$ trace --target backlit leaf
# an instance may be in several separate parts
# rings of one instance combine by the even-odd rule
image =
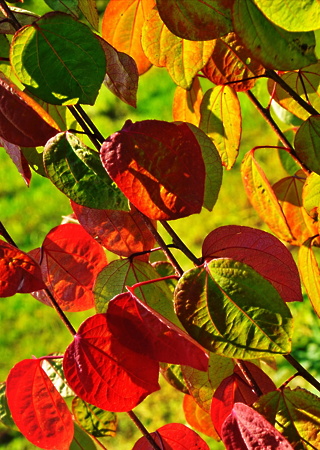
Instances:
[[[67,384],[64,376],[62,364],[63,362],[62,357],[56,359],[48,358],[42,362],[42,368],[50,379],[54,386],[63,398],[71,397],[75,396],[73,392]]]
[[[231,413],[226,420],[222,428],[222,439],[226,447],[226,450],[251,450],[259,448],[263,449],[272,448],[272,450],[293,450],[293,448],[285,438],[262,416],[248,406],[242,403],[236,403]]]
[[[185,273],[178,282],[175,293],[175,307],[178,317],[185,328],[193,338],[210,351],[226,357],[245,359],[261,358],[278,354],[290,353],[293,322],[290,311],[273,286],[249,266],[229,259],[220,258],[212,261],[207,265],[192,269]]]
[[[287,388],[275,391],[260,397],[254,408],[261,414],[291,443],[294,448],[304,449],[309,447],[314,449],[320,447],[320,437],[318,431],[320,428],[320,398],[303,389],[299,388],[293,390]]]
[[[105,75],[106,69],[105,55],[99,41],[87,26],[80,22],[73,19],[70,15],[57,12],[53,12],[44,15],[31,25],[21,29],[15,34],[11,46],[10,59],[18,78],[28,89],[32,93],[51,104],[74,104],[79,103],[94,104]]]
[[[9,143],[4,139],[0,137],[0,146],[4,147],[7,153],[17,168],[19,172],[23,178],[27,186],[29,187],[31,179],[32,174],[27,160],[24,155],[20,147],[14,144]]]
[[[212,53],[213,47],[213,41],[193,41],[182,39],[171,33],[161,19],[157,10],[153,10],[145,24],[142,34],[142,45],[145,53],[152,64],[159,67],[166,67],[173,81],[179,86],[185,89],[191,88],[192,82],[198,71],[202,69],[207,62]]]
[[[141,41],[142,28],[145,21],[155,4],[155,0],[110,0],[105,11],[102,23],[102,37],[119,51],[129,55],[135,60],[140,75],[147,71],[152,65],[142,50]]]
[[[83,322],[74,338],[73,342],[68,346],[65,353],[63,366],[65,375],[69,385],[79,397],[85,401],[105,410],[114,412],[129,411],[139,404],[145,397],[160,388],[158,383],[159,363],[143,355],[136,353],[121,345],[117,338],[113,336],[108,327],[105,314],[96,314]]]
[[[217,228],[214,230],[205,238],[202,248],[203,257],[207,259],[221,257],[228,258],[245,263],[250,266],[272,284],[277,290],[284,301],[302,301],[302,295],[299,274],[294,260],[289,250],[274,236],[264,231],[243,226],[230,225]]]
[[[303,206],[307,212],[314,220],[318,220],[318,215],[319,211],[318,210],[320,206],[320,176],[313,172],[308,176],[303,188],[302,198],[303,200]]]
[[[103,410],[93,405],[89,404],[78,397],[75,397],[72,402],[72,412],[76,420],[82,428],[86,431],[91,435],[96,437],[111,436],[115,436],[117,425],[117,417],[115,413]]]
[[[231,84],[235,91],[245,91],[253,88],[255,84],[256,79],[249,79],[263,74],[265,70],[263,66],[258,63],[255,59],[250,56],[247,49],[243,45],[239,38],[235,33],[232,32],[221,38],[215,40],[212,55],[202,70],[205,76],[216,85],[223,85],[230,82],[237,82]]]
[[[257,5],[264,14],[272,21],[279,26],[290,31],[310,31],[320,28],[320,6],[318,0],[300,0],[297,2],[284,2],[281,0],[254,0]]]
[[[85,230],[98,242],[110,251],[120,256],[129,257],[134,253],[152,249],[155,243],[155,239],[146,226],[139,212],[133,207],[129,212],[123,211],[93,209],[84,207],[72,202],[71,205],[75,213],[78,220]],[[137,257],[148,262],[149,256],[150,255],[148,254]]]
[[[296,134],[294,144],[296,153],[301,161],[312,171],[320,175],[320,161],[318,149],[320,141],[320,116],[311,116],[301,125]]]
[[[107,63],[107,69],[104,81],[105,86],[115,95],[123,101],[131,106],[136,107],[138,83],[139,76],[137,67],[134,59],[125,53],[119,52],[107,42],[101,38],[101,44],[105,52]]]
[[[28,293],[39,290],[44,288],[44,283],[42,279],[41,269],[35,260],[27,254],[8,243],[0,239],[0,271],[1,275],[0,286],[0,297],[8,297],[18,293]]]
[[[11,10],[21,26],[29,25],[39,18],[39,15],[33,12],[23,9],[11,6],[10,9]],[[5,17],[4,13],[0,10],[0,33],[3,34],[15,34],[16,30],[15,26],[10,22],[12,21],[3,20]]]
[[[69,450],[96,450],[97,447],[93,441],[86,432],[79,427],[77,423],[74,422],[74,437]]]
[[[236,32],[253,57],[261,63],[266,68],[285,71],[299,69],[308,65],[316,62],[316,57],[314,52],[315,46],[315,38],[313,32],[288,32],[269,21],[258,8],[255,4],[253,0],[235,0],[233,12],[233,23]]]
[[[103,169],[98,153],[86,146],[74,135],[69,132],[57,134],[54,138],[49,141],[45,147],[43,155],[44,163],[46,171],[52,183],[68,197],[78,204],[88,207],[102,209],[106,208],[111,209],[128,209],[128,204],[127,200]]]
[[[170,423],[161,427],[154,432],[150,434],[158,446],[164,450],[188,450],[192,449],[203,450],[209,450],[209,448],[205,441],[196,433],[185,425],[178,423]],[[141,437],[135,444],[132,450],[153,450],[154,447],[149,442],[146,437]]]
[[[173,364],[187,365],[206,372],[208,364],[208,357],[204,349],[185,332],[137,298],[131,291],[117,295],[109,303],[106,315],[109,327],[113,334],[121,344],[140,354],[145,355],[157,361],[165,362]]]
[[[200,119],[200,106],[203,96],[202,91],[198,77],[195,77],[189,90],[184,89],[179,86],[176,88],[173,101],[173,117],[174,121],[181,121],[191,123],[198,127]]]
[[[110,176],[133,205],[149,218],[157,220],[170,220],[184,217],[200,212],[203,204],[204,195],[205,169],[200,147],[196,138],[185,123],[177,124],[155,120],[149,120],[133,123],[128,119],[121,131],[115,133],[104,142],[101,149],[101,159],[104,166]],[[188,164],[191,159],[192,165]]]
[[[44,145],[51,138],[57,134],[60,130],[58,126],[52,118],[31,98],[28,95],[21,91],[12,83],[0,74],[0,136],[7,141],[13,144],[26,147],[40,146]]]
[[[189,392],[185,382],[183,378],[181,367],[180,365],[172,364],[171,364],[160,362],[160,372],[161,374],[170,385],[175,389],[185,394],[188,394]],[[0,417],[1,419],[1,414]]]
[[[41,249],[35,249],[31,253],[34,257],[40,261],[41,269],[47,285],[50,290],[59,304],[62,310],[67,311],[81,311],[89,309],[94,306],[94,300],[92,288],[97,275],[107,263],[105,254],[103,249],[80,225],[74,224],[64,224],[54,228],[48,233],[43,242]],[[40,292],[37,298],[44,303],[52,305],[46,295]]]
[[[217,38],[226,34],[232,30],[232,26],[230,8],[230,3],[214,0],[209,0],[205,2],[198,0],[156,0],[157,7],[161,18],[171,32],[177,36],[188,40],[203,41]]]
[[[312,248],[313,239],[309,239],[305,244],[300,247],[299,252],[299,267],[301,275],[302,280],[307,292],[313,307],[318,316],[320,317],[320,272],[317,261],[316,257]]]
[[[185,416],[187,421],[192,427],[208,436],[209,436],[216,440],[220,440],[218,435],[214,427],[210,416],[207,412],[200,408],[191,395],[185,395],[183,402],[183,408]]]
[[[208,135],[215,145],[220,155],[223,164],[227,169],[231,169],[234,164],[238,154],[240,143],[242,127],[241,122],[241,115],[240,104],[236,92],[229,86],[218,86],[208,90],[205,94],[202,101],[200,111],[201,113],[200,128]]]
[[[241,170],[242,178],[247,195],[251,203],[261,218],[277,236],[279,238],[290,243],[294,240],[291,232],[276,196],[265,174],[260,166],[254,156],[255,149],[253,149],[245,155],[242,163]]]
[[[92,27],[97,30],[98,30],[99,26],[99,18],[97,9],[96,0],[78,0],[78,4],[79,8]]]
[[[9,407],[15,422],[22,434],[31,442],[35,445],[44,449],[51,449],[58,448],[62,450],[68,450],[73,437],[74,429],[71,415],[66,404],[41,367],[41,360],[37,359],[26,359],[15,365],[11,370],[7,379],[6,393]]]
[[[6,382],[1,382],[0,385],[0,423],[6,427],[18,430],[14,422],[10,411],[8,405],[6,394]]]

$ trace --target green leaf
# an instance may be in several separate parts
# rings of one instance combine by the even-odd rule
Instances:
[[[228,86],[218,86],[208,90],[205,94],[202,101],[200,110],[201,116],[199,127],[208,135],[215,145],[220,155],[222,163],[229,171],[235,163],[239,150],[242,129],[240,104],[236,93],[232,87]]]
[[[320,176],[313,172],[308,176],[305,184],[303,190],[302,196],[303,202],[303,206],[306,210],[309,215],[316,220],[318,220],[319,209],[320,205]]]
[[[128,210],[128,204],[127,200],[109,177],[103,168],[100,161],[99,154],[95,151],[87,147],[75,136],[68,132],[57,134],[54,138],[49,140],[43,152],[45,169],[52,183],[68,197],[80,205],[98,209]]]
[[[69,450],[96,450],[97,448],[95,444],[85,431],[80,428],[77,423],[74,422],[74,437]]]
[[[320,5],[318,0],[304,0],[284,2],[283,0],[254,0],[257,5],[266,16],[266,17],[277,25],[289,31],[312,31],[320,28]]]
[[[46,102],[54,104],[72,104],[81,103],[93,105],[104,78],[106,70],[106,64],[104,52],[98,39],[87,26],[75,20],[67,14],[53,12],[45,15],[31,25],[21,29],[15,34],[11,46],[10,56],[11,62],[18,78],[28,89],[32,93]]]
[[[63,398],[71,397],[75,395],[71,389],[66,382],[64,375],[63,368],[62,358],[60,359],[47,359],[42,362],[42,368],[46,373],[57,390]]]
[[[83,429],[91,435],[96,437],[111,436],[115,436],[116,431],[117,427],[117,417],[115,413],[103,410],[82,400],[81,398],[75,397],[72,402],[72,410],[74,417],[76,421],[81,427]]]
[[[11,413],[9,409],[7,400],[6,395],[6,384],[7,383],[4,382],[0,383],[0,423],[9,428],[15,429],[17,430],[18,429],[15,424],[12,417]]]
[[[160,362],[160,370],[162,375],[169,384],[177,390],[185,394],[189,394],[189,391],[187,387],[182,373],[182,369],[180,365],[165,363]]]
[[[270,22],[257,7],[252,0],[235,0],[233,12],[233,21],[235,30],[254,58],[262,63],[266,68],[286,71],[299,69],[308,65],[316,62],[316,57],[314,53],[315,45],[315,38],[313,32],[300,33],[298,32],[288,32]]]
[[[295,137],[294,146],[297,154],[300,160],[312,171],[320,175],[320,158],[319,154],[320,134],[320,116],[310,116],[300,127]]]
[[[80,11],[78,7],[79,0],[44,0],[47,5],[54,11],[58,11],[70,14],[72,16],[76,19],[80,18],[79,17],[79,13]]]
[[[183,325],[192,337],[210,351],[226,357],[245,359],[261,358],[277,354],[286,354],[290,352],[293,327],[292,319],[290,311],[274,287],[265,279],[246,264],[237,262],[230,259],[220,258],[211,261],[208,265],[189,270],[178,282],[175,293],[175,306],[178,317]]]
[[[96,4],[96,0],[78,0],[78,4],[79,8],[92,27],[97,30],[98,30],[99,26],[99,18]]]
[[[313,239],[309,239],[303,246],[301,246],[299,250],[298,261],[302,281],[305,287],[313,307],[318,316],[320,317],[320,272],[316,257],[312,247]]]

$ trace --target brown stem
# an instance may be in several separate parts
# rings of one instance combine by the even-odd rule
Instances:
[[[251,373],[245,364],[243,360],[236,359],[236,363],[244,377],[254,393],[259,397],[263,395],[263,393],[253,377]]]
[[[320,392],[320,382],[313,377],[294,357],[290,354],[286,355],[283,355],[286,360],[297,370],[299,375],[301,376],[307,381]]]
[[[19,30],[21,27],[21,25],[15,16],[6,3],[5,0],[0,0],[0,8],[3,13],[7,18],[16,30]]]
[[[68,106],[69,110],[76,120],[80,125],[85,133],[89,138],[98,151],[99,151],[101,146],[100,144],[93,133],[91,129],[90,129],[85,121],[78,112],[75,106]]]
[[[92,130],[93,134],[100,145],[100,147],[105,140],[105,139],[98,129],[84,110],[80,104],[78,104],[73,107],[77,110],[78,113],[83,119],[91,130]]]
[[[72,336],[76,336],[76,331],[73,327],[71,323],[66,316],[49,289],[46,287],[44,290],[47,295],[48,296],[52,306],[56,311],[63,322],[64,324],[72,335]]]
[[[128,411],[127,413],[130,418],[134,423],[140,431],[146,438],[152,447],[156,450],[161,450],[160,448],[154,440],[150,433],[147,430],[133,411]]]

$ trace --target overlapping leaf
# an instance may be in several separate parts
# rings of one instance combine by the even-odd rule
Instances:
[[[170,423],[161,427],[151,434],[152,437],[158,446],[164,450],[189,450],[192,448],[199,450],[209,450],[209,448],[205,441],[196,433],[185,425],[178,423]],[[132,450],[153,450],[153,447],[146,437],[142,437],[137,441]]]
[[[161,374],[170,385],[175,389],[185,394],[188,394],[189,392],[185,382],[183,378],[181,367],[180,365],[166,363],[160,362],[160,372]]]
[[[72,417],[66,404],[41,367],[41,360],[35,359],[26,359],[15,365],[11,370],[7,379],[6,393],[10,410],[16,424],[24,436],[35,445],[44,449],[49,449],[58,448],[62,450],[68,450],[73,437],[74,430]]]
[[[71,444],[70,449],[71,450],[96,450],[96,446],[92,439],[89,436],[78,424],[74,422],[74,438]]]
[[[243,45],[238,36],[232,32],[222,38],[215,40],[212,55],[208,62],[202,70],[205,76],[216,85],[223,85],[232,81],[232,86],[235,91],[245,91],[251,89],[255,84],[256,80],[253,78],[263,74],[265,70],[263,66],[254,59],[250,57],[247,49]]]
[[[32,174],[27,160],[24,155],[20,147],[14,144],[12,144],[0,137],[0,146],[5,148],[6,151],[10,157],[17,168],[19,172],[23,178],[27,186],[29,187],[31,179]]]
[[[141,45],[141,40],[142,28],[147,17],[155,5],[155,0],[112,0],[109,1],[103,17],[102,26],[102,37],[119,51],[129,55],[135,60],[140,75],[147,71],[153,65],[145,55]]]
[[[75,396],[73,392],[67,384],[64,376],[62,364],[63,362],[62,355],[58,355],[61,357],[53,358],[48,358],[42,362],[42,368],[50,379],[52,383],[57,390],[63,398],[71,397]]]
[[[118,338],[113,336],[109,329],[106,314],[96,314],[83,322],[73,340],[66,350],[63,364],[65,376],[69,385],[78,396],[85,401],[105,410],[114,412],[129,411],[139,404],[147,396],[160,388],[158,383],[159,363],[135,352],[120,344]]]
[[[0,239],[0,271],[1,275],[0,288],[0,297],[8,297],[18,293],[28,293],[39,290],[44,288],[44,284],[40,267],[32,257],[8,243]]]
[[[176,121],[181,121],[191,123],[198,127],[200,119],[200,106],[203,96],[201,86],[198,77],[195,77],[189,90],[184,89],[179,86],[176,88],[173,101],[173,119]]]
[[[2,382],[1,384],[0,382],[0,423],[6,427],[10,428],[11,429],[18,429],[15,424],[12,417],[11,413],[9,409],[6,394],[6,382]]]
[[[14,13],[14,14],[16,18],[22,26],[29,25],[39,18],[39,15],[35,13],[28,10],[23,9],[14,7],[10,7]],[[11,22],[11,21],[6,20],[2,20],[6,18],[4,13],[0,10],[0,34],[15,34],[16,30],[14,26]]]
[[[91,405],[84,401],[79,397],[75,397],[72,402],[72,411],[75,419],[78,424],[86,431],[91,435],[96,437],[111,436],[115,436],[116,431],[117,427],[117,417],[115,413],[103,410],[93,405]]]
[[[208,90],[205,94],[202,101],[200,109],[201,117],[199,126],[210,138],[213,142],[218,150],[223,164],[227,169],[231,169],[234,164],[238,154],[240,143],[242,126],[241,119],[241,113],[240,104],[236,93],[230,86],[218,86]]]
[[[58,104],[74,104],[79,103],[94,104],[106,72],[106,62],[104,52],[99,41],[87,26],[73,19],[70,15],[58,12],[52,12],[43,16],[31,25],[21,29],[15,34],[11,46],[10,57],[12,65],[20,81],[27,87],[30,92],[49,103]]]
[[[314,239],[310,239],[300,247],[299,252],[299,266],[302,280],[307,292],[313,307],[318,316],[320,317],[320,272],[316,257],[313,250],[312,246]]]
[[[210,351],[226,357],[245,359],[261,358],[278,354],[285,354],[290,352],[293,327],[292,319],[290,311],[279,295],[276,289],[266,280],[248,265],[228,259],[222,258],[211,261],[208,265],[189,270],[180,278],[175,291],[175,306],[177,314],[182,324],[193,338]]]
[[[43,108],[30,97],[19,89],[2,75],[0,73],[0,136],[7,141],[15,145],[29,147],[45,145],[48,140],[57,134],[60,130],[58,126],[48,113],[47,114]]]
[[[210,415],[205,411],[201,408],[198,405],[195,401],[192,396],[185,394],[183,402],[183,408],[186,419],[189,424],[196,430],[201,432],[206,435],[211,437],[216,440],[220,440],[218,435],[213,425]]]
[[[97,9],[97,5],[95,0],[78,0],[78,6],[82,13],[94,29],[98,30],[99,26],[99,17]]]
[[[313,172],[308,176],[306,181],[303,187],[302,200],[303,198],[303,206],[309,215],[315,220],[317,220],[319,211],[318,211],[320,204],[320,191],[319,187],[320,183],[320,176]]]
[[[185,89],[189,89],[195,76],[205,65],[212,54],[213,46],[213,41],[195,41],[185,40],[178,37],[170,31],[162,21],[156,9],[149,16],[143,28],[142,37],[142,45],[145,53],[153,65],[160,67],[166,67],[173,81],[179,86]]]
[[[41,249],[36,249],[30,252],[40,263],[43,276],[47,285],[62,309],[65,311],[80,311],[89,309],[94,306],[94,300],[92,288],[97,275],[107,264],[106,257],[103,249],[80,225],[74,224],[65,224],[54,228],[49,232],[43,242]],[[40,292],[33,295],[41,301],[47,304],[51,304],[45,293]]]
[[[318,153],[318,149],[320,141],[320,116],[311,116],[301,125],[296,134],[294,144],[296,153],[301,161],[312,171],[320,175],[320,159]]]
[[[140,214],[133,206],[129,212],[123,211],[93,209],[84,207],[72,202],[70,202],[78,220],[85,230],[98,242],[110,251],[120,256],[128,257],[137,252],[142,252],[153,248],[155,241],[154,237],[150,232]],[[136,256],[144,261],[148,261],[149,255]]]
[[[151,219],[160,220],[170,220],[184,217],[201,211],[204,199],[205,167],[197,139],[185,123],[177,124],[155,120],[147,120],[135,123],[127,121],[121,131],[114,134],[105,141],[101,149],[101,160],[107,172],[134,206]],[[191,159],[193,161],[192,165],[188,164]]]
[[[277,70],[296,70],[316,62],[316,57],[314,52],[315,46],[315,38],[313,32],[288,32],[270,22],[258,8],[253,0],[235,0],[233,11],[233,21],[235,32],[238,34],[246,48],[251,52],[252,57],[261,62],[264,67]]]
[[[272,284],[277,290],[284,301],[302,301],[302,297],[300,281],[298,270],[290,251],[274,236],[261,230],[243,226],[230,225],[217,228],[210,233],[205,239],[203,243],[202,250],[203,258],[208,259],[220,257],[227,257],[244,263],[250,266]]]
[[[226,34],[232,29],[230,6],[232,5],[232,1],[225,1],[209,0],[204,3],[200,0],[189,0],[185,1],[181,0],[156,0],[157,7],[161,18],[172,33],[184,39],[196,41],[203,41],[217,38]]]
[[[86,146],[74,135],[69,132],[57,134],[54,138],[49,141],[45,147],[43,155],[45,169],[52,183],[68,197],[78,204],[93,208],[103,209],[128,210],[128,201],[106,173],[101,164],[98,153]]]

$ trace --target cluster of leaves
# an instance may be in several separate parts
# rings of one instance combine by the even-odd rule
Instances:
[[[129,412],[159,387],[159,372],[184,395],[185,417],[192,427],[236,450],[256,448],[291,449],[319,448],[320,398],[301,388],[291,390],[286,383],[278,389],[259,365],[278,354],[290,357],[293,322],[287,302],[302,301],[300,274],[289,249],[281,241],[299,247],[299,270],[316,313],[320,315],[320,275],[314,250],[318,243],[318,222],[320,165],[317,147],[320,139],[319,104],[319,63],[315,55],[315,29],[320,28],[320,7],[317,1],[292,2],[290,6],[280,1],[252,0],[110,0],[104,12],[101,35],[95,0],[45,1],[54,10],[40,17],[1,1],[0,145],[5,148],[29,186],[33,170],[45,176],[70,199],[74,223],[59,225],[48,233],[41,246],[27,254],[16,247],[3,227],[1,244],[0,297],[26,292],[56,310],[74,337],[64,354],[22,360],[14,366],[2,388],[1,420],[9,426],[13,421],[30,442],[44,449],[95,448],[92,439],[116,433],[116,412]],[[257,147],[245,156],[241,169],[246,192],[255,209],[274,234],[238,225],[220,226],[203,239],[201,258],[195,257],[176,236],[167,221],[213,209],[221,188],[223,168],[230,171],[237,159],[241,136],[240,91],[245,92],[278,134],[288,176],[272,186],[255,158]],[[133,123],[128,119],[121,130],[104,139],[80,105],[94,105],[102,83],[124,102],[136,107],[138,80],[152,65],[166,68],[177,86],[173,107],[174,123],[152,120]],[[182,424],[168,424],[135,443],[134,450],[155,448],[180,449],[195,447],[205,450],[209,447],[198,434]],[[271,101],[301,120],[301,125],[283,134],[269,112],[250,91],[258,77],[268,77]],[[184,272],[157,231],[158,222],[171,233],[175,245],[190,258],[194,267]],[[96,312],[75,331],[63,312],[88,310],[95,306]],[[72,117],[89,137],[95,149],[88,148],[70,129]],[[157,241],[168,260],[150,264],[149,257]],[[203,94],[199,78],[207,78],[214,86]],[[120,257],[108,264],[105,249]]]

